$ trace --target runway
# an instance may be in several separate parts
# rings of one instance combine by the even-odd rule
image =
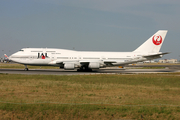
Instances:
[[[38,74],[43,75],[80,75],[101,74],[131,74],[148,73],[167,73],[180,72],[180,70],[174,69],[104,69],[94,70],[91,72],[78,72],[75,70],[70,70],[54,69],[30,69],[29,71],[25,71],[22,69],[0,69],[0,73],[15,74],[19,74],[36,75]]]

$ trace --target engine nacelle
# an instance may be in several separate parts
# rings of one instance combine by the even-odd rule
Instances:
[[[75,68],[75,67],[74,63],[65,63],[64,65],[64,69],[67,70],[74,70]]]
[[[92,62],[88,64],[90,65],[88,67],[92,69],[99,69],[100,68],[100,64],[96,62]]]

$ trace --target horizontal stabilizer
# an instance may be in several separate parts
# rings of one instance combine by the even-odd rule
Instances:
[[[161,53],[150,55],[142,56],[145,58],[158,57],[160,57],[162,55],[169,54],[171,52],[164,52],[166,53]]]

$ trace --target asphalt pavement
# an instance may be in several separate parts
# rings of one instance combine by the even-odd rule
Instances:
[[[22,69],[0,69],[0,73],[17,74],[27,74],[31,75],[35,74],[48,75],[79,75],[96,74],[131,74],[148,73],[167,73],[180,72],[180,70],[176,69],[120,69],[116,68],[114,69],[96,69],[91,72],[78,72],[75,70],[71,70],[55,69],[30,69],[29,71],[25,71]]]

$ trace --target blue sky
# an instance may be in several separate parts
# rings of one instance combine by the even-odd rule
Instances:
[[[171,52],[171,54],[163,56],[163,59],[172,59],[170,58],[180,59],[179,47],[180,25],[179,23],[180,19],[180,1],[174,0],[109,0],[15,0],[0,0],[0,58],[5,53],[10,55],[22,48],[29,47],[39,47],[71,49],[89,51],[121,51],[119,52],[128,51],[132,51],[142,44],[146,40],[156,32],[161,29],[168,30],[168,33],[161,49],[162,52]]]

